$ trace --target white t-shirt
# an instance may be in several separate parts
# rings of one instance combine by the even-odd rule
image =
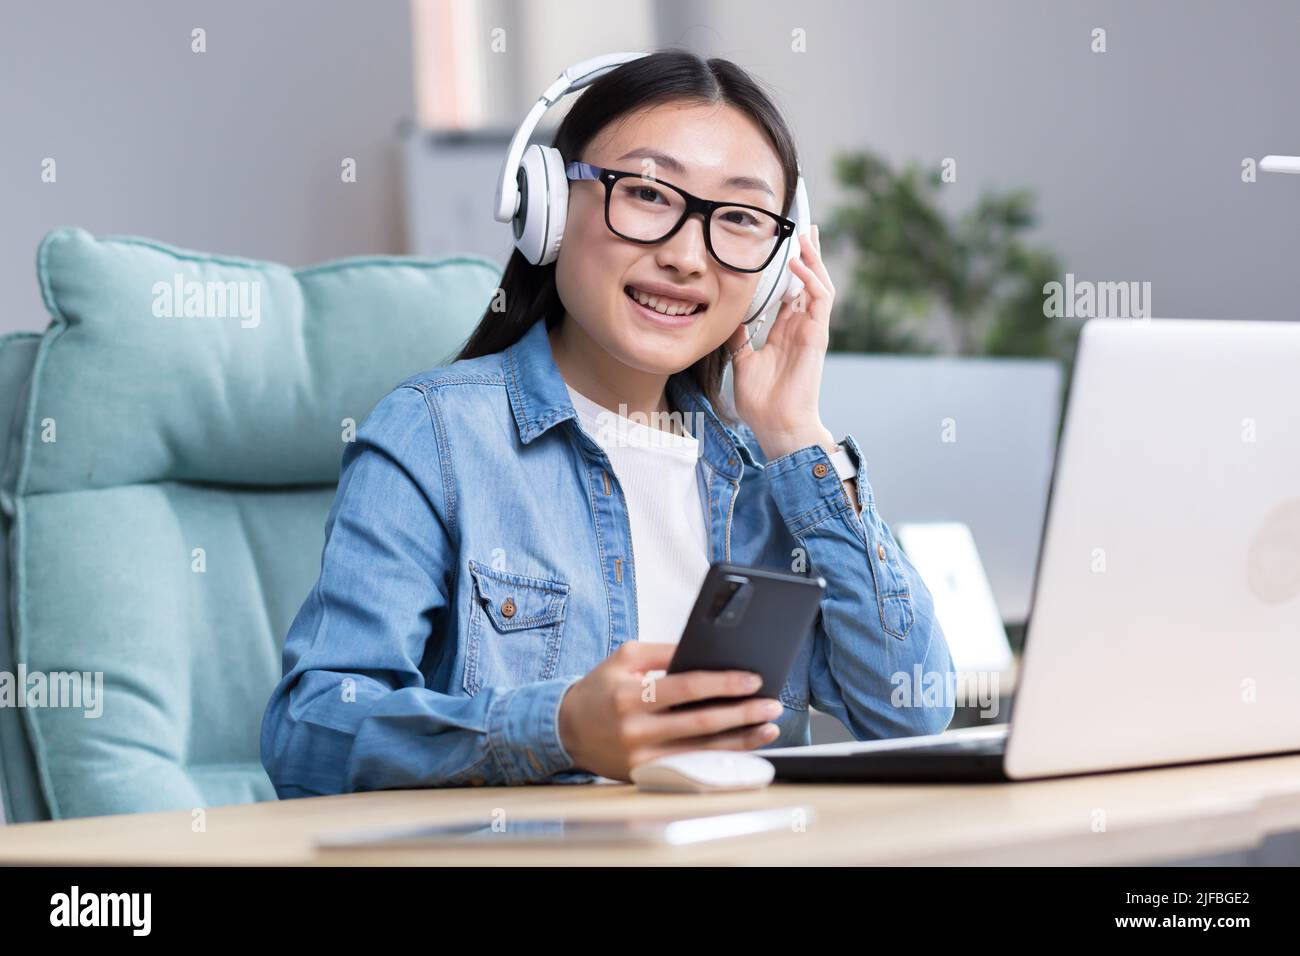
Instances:
[[[677,643],[709,567],[707,534],[697,476],[699,445],[695,437],[671,432],[623,416],[590,400],[570,387],[569,392],[581,426],[605,451],[626,499],[633,545],[639,640]]]

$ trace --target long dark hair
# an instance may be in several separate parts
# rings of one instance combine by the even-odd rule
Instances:
[[[747,114],[765,132],[777,154],[784,174],[784,202],[781,214],[788,214],[796,189],[798,169],[794,139],[780,111],[754,78],[737,65],[720,57],[704,60],[687,50],[664,49],[629,62],[602,76],[579,94],[558,127],[552,144],[568,162],[578,158],[584,149],[609,123],[635,110],[673,101],[696,101],[707,104],[725,103]],[[548,331],[563,319],[564,309],[556,289],[555,264],[533,265],[515,248],[500,279],[505,308],[495,312],[490,304],[455,359],[460,360],[498,352],[516,343],[539,318],[545,318]],[[727,360],[725,344],[697,361],[689,371],[719,415],[733,417],[720,406],[720,391]]]

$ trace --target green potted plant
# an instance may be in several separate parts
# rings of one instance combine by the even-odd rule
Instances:
[[[835,351],[1031,357],[1053,358],[1069,366],[1078,326],[1044,315],[1044,285],[1058,278],[1062,268],[1052,251],[1028,243],[1024,234],[1036,224],[1033,195],[1025,189],[983,193],[972,207],[959,215],[946,215],[938,199],[944,184],[939,169],[927,170],[912,162],[898,171],[873,152],[865,151],[835,157],[834,176],[849,198],[833,212],[824,234],[831,250],[849,247],[851,256],[849,281],[841,286],[832,320],[830,348]]]

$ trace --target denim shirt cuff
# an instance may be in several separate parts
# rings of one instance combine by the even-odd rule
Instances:
[[[487,732],[488,742],[502,768],[506,782],[511,785],[541,782],[552,775],[573,768],[573,760],[563,745],[559,733],[559,710],[565,691],[583,675],[577,675],[528,684],[496,696],[489,713]]]
[[[821,445],[810,445],[769,461],[763,468],[773,498],[792,535],[799,535],[823,521],[853,508],[826,450]],[[852,435],[846,435],[841,442],[857,466],[857,489],[861,508],[866,509],[871,504],[871,491],[865,475],[865,463],[859,447]]]

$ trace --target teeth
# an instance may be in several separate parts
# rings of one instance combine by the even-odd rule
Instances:
[[[691,313],[703,304],[671,299],[650,295],[629,286],[628,288],[632,295],[638,302],[663,314],[677,316]]]

